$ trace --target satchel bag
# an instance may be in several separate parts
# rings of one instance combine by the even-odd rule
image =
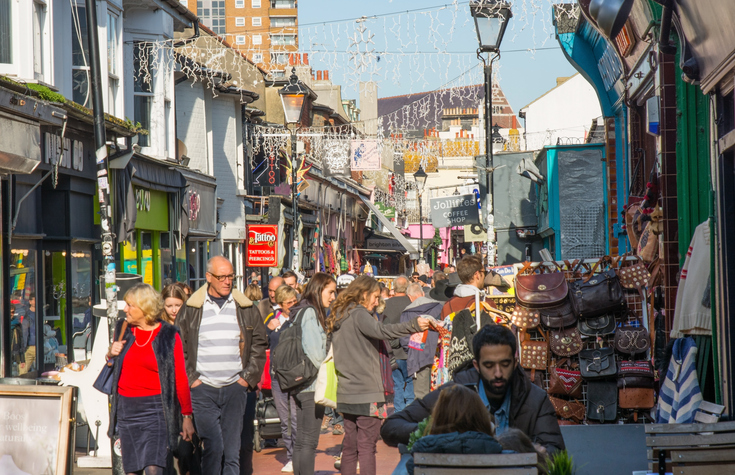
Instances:
[[[110,395],[112,394],[113,390],[114,363],[115,359],[111,358],[103,367],[93,385],[94,388],[105,394]],[[117,342],[123,341],[122,340],[128,325],[127,319],[122,324],[121,330],[118,336]]]
[[[578,370],[559,368],[552,366],[549,371],[549,386],[548,393],[556,395],[567,396],[575,398],[582,398],[582,381],[581,372]]]
[[[635,388],[627,387],[618,389],[619,403],[619,407],[623,409],[652,409],[655,405],[655,392],[653,388]]]
[[[585,319],[580,319],[578,325],[581,334],[587,336],[603,336],[615,333],[616,323],[614,316],[610,315],[602,315],[602,316]]]
[[[621,266],[618,271],[618,275],[620,280],[621,286],[626,289],[635,289],[639,290],[644,287],[647,287],[651,276],[645,264],[640,261],[632,265],[627,266],[623,266],[625,262],[625,256],[623,256],[623,260],[621,260]]]
[[[614,345],[617,350],[622,353],[632,355],[644,353],[650,348],[650,337],[648,332],[642,325],[638,326],[626,325],[617,329],[615,334]]]
[[[574,282],[570,284],[570,296],[574,311],[578,318],[590,318],[623,311],[626,307],[625,295],[617,275],[614,270],[610,269],[593,276],[587,280],[582,280]]]
[[[520,329],[526,330],[529,329],[536,328],[540,321],[540,317],[539,310],[526,308],[517,304],[512,314],[511,323]]]
[[[642,360],[640,361],[621,361],[619,364],[618,378],[617,383],[618,388],[654,388],[654,373],[653,366],[649,360]]]
[[[585,405],[577,401],[569,401],[549,396],[549,399],[554,407],[558,417],[565,419],[570,419],[576,422],[580,423],[584,420],[585,412]]]
[[[579,353],[581,375],[584,379],[589,380],[601,379],[615,377],[617,373],[617,368],[613,348],[597,348],[595,349],[584,350]]]
[[[520,353],[520,363],[523,368],[528,369],[543,370],[544,372],[547,368],[549,347],[547,340],[537,341],[528,340],[525,331],[521,331],[520,336],[521,340]]]
[[[540,274],[520,275],[530,269],[530,264],[526,264],[521,270],[515,278],[515,289],[517,302],[528,308],[536,308],[552,306],[560,304],[567,298],[568,290],[567,281],[563,272],[556,272],[544,274]]]
[[[329,349],[326,358],[320,366],[316,381],[314,396],[314,402],[325,407],[336,409],[337,405],[337,397],[336,397],[338,381],[333,356],[333,349],[328,341]]]
[[[540,316],[540,322],[547,328],[564,328],[573,326],[577,323],[577,318],[574,312],[570,301],[567,299],[560,305],[549,307],[540,308],[538,312]]]
[[[580,332],[576,326],[563,329],[551,330],[549,336],[549,345],[552,352],[557,355],[562,356],[571,356],[579,353],[583,348]]]
[[[617,414],[617,404],[618,390],[614,381],[593,381],[588,383],[587,388],[587,419],[602,422],[610,422],[615,421]]]

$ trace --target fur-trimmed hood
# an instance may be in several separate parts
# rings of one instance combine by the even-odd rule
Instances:
[[[186,303],[187,307],[198,308],[202,308],[208,291],[208,284],[205,284],[190,296]],[[246,308],[253,306],[253,302],[237,289],[233,288],[231,294],[234,300],[239,307]]]

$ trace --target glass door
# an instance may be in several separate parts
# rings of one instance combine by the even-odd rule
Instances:
[[[17,247],[10,250],[9,269],[10,310],[11,316],[10,334],[11,348],[10,354],[11,362],[11,376],[18,376],[35,378],[37,373],[36,357],[38,348],[37,341],[38,333],[36,327],[36,278],[37,274],[36,251],[26,248]]]

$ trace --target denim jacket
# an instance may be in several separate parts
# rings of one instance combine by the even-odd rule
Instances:
[[[302,329],[302,346],[306,355],[316,368],[319,368],[326,357],[327,352],[326,347],[327,335],[323,328],[319,322],[316,312],[311,306],[304,310],[301,323]],[[304,392],[315,391],[316,379],[308,386],[298,392]]]

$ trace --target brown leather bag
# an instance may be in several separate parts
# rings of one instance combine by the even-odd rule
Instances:
[[[653,388],[638,388],[627,387],[618,389],[618,403],[620,408],[625,409],[650,409],[654,407],[655,403],[655,392]]]
[[[565,358],[564,359],[552,365],[549,369],[549,384],[548,393],[551,394],[576,398],[582,398],[582,380],[581,373],[579,370],[556,367],[569,360]]]
[[[561,304],[567,298],[568,290],[567,281],[563,272],[555,272],[543,274],[537,274],[521,275],[531,269],[530,263],[527,263],[516,276],[515,281],[516,300],[525,307],[530,308],[536,308],[553,306]]]
[[[568,299],[558,306],[538,308],[538,312],[540,316],[540,321],[543,326],[550,329],[564,328],[576,325],[578,319],[574,313],[571,303]]]
[[[551,330],[549,334],[549,345],[552,352],[557,355],[562,356],[570,356],[575,355],[582,351],[583,347],[580,331],[576,326],[567,328]]]
[[[512,314],[511,323],[520,329],[526,330],[536,328],[540,322],[540,317],[539,310],[526,308],[520,305],[516,305],[515,309]]]
[[[550,396],[548,397],[554,407],[558,417],[565,419],[570,419],[576,422],[581,423],[584,419],[586,410],[584,404],[578,401],[569,401]]]
[[[645,264],[640,261],[631,265],[625,265],[624,255],[618,270],[618,274],[622,287],[628,289],[637,289],[639,290],[644,287],[647,287],[651,276]]]
[[[650,335],[641,323],[639,326],[626,325],[619,328],[615,331],[614,345],[616,350],[622,353],[632,355],[644,353],[650,348]]]
[[[521,344],[520,349],[520,363],[523,368],[528,369],[543,370],[544,372],[547,368],[549,347],[548,342],[545,338],[543,341],[531,341],[525,331],[521,330],[520,335]]]

